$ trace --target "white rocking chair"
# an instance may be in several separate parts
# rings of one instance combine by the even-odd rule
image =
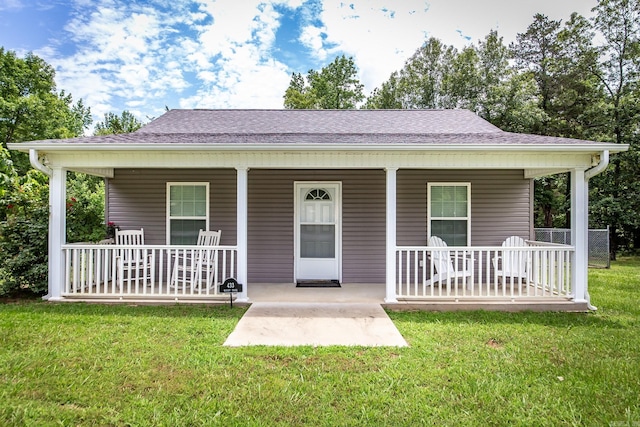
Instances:
[[[217,263],[218,251],[210,249],[200,249],[192,251],[187,251],[177,254],[175,258],[171,281],[171,286],[176,287],[190,285],[193,291],[196,287],[200,288],[203,282],[207,282],[209,287],[213,286],[214,282],[217,283]],[[199,230],[198,238],[196,245],[209,247],[219,245],[222,230],[212,231]]]
[[[153,283],[153,255],[143,248],[135,248],[135,246],[144,246],[144,230],[115,230],[115,244],[121,246],[128,246],[116,251],[116,260],[118,272],[118,283],[121,289],[124,289],[125,280],[129,287],[133,282],[137,288],[140,283],[144,286]]]
[[[456,254],[449,250],[447,244],[439,236],[431,236],[429,239],[429,246],[432,247],[444,248],[441,250],[431,250],[431,259],[436,273],[426,282],[427,286],[437,283],[441,283],[451,280],[454,284],[459,279],[470,278],[467,282],[467,289],[471,284],[471,279],[472,273],[469,266],[471,259],[459,253],[456,258]]]

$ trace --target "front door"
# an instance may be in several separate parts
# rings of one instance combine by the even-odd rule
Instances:
[[[341,228],[341,182],[295,182],[296,229],[295,227],[296,254],[295,267],[296,280],[340,280]]]

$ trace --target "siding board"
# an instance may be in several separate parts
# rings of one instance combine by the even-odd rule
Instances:
[[[342,181],[342,263],[343,281],[350,283],[384,283],[385,243],[385,172],[380,170],[323,170],[319,171],[297,170],[266,170],[252,169],[249,173],[249,240],[248,244],[249,270],[249,280],[255,282],[271,283],[276,282],[290,282],[294,280],[294,181]]]
[[[345,283],[385,283],[386,176],[384,170],[280,170],[250,169],[248,177],[248,282],[271,283],[294,281],[294,181],[342,181],[342,276]],[[532,228],[530,207],[532,186],[531,180],[524,179],[522,170],[401,170],[397,173],[397,231],[398,245],[426,245],[427,219],[426,187],[428,182],[471,182],[471,196],[472,246],[499,245],[509,235],[529,236]],[[144,228],[148,244],[164,244],[166,240],[166,182],[210,182],[210,229],[222,229],[222,245],[236,245],[236,170],[229,169],[117,169],[113,178],[107,181],[107,218],[125,229]]]
[[[232,169],[216,169],[210,170],[188,169],[118,169],[114,172],[114,178],[109,179],[106,187],[108,211],[106,220],[115,222],[123,229],[132,229],[145,228],[145,242],[152,244],[166,244],[166,182],[210,182],[210,230],[222,229],[221,245],[236,245],[236,171]]]
[[[448,182],[471,182],[471,244],[475,246],[483,246],[500,245],[505,238],[515,234],[524,237],[530,236],[531,224],[530,189],[532,181],[524,178],[522,170],[398,170],[397,231],[398,246],[427,245],[427,183]]]

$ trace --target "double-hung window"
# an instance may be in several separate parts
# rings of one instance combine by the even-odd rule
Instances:
[[[173,183],[167,183],[167,238],[168,244],[181,245],[196,245],[199,229],[208,230],[209,226],[209,182],[175,182]]]
[[[471,213],[470,208],[470,201],[471,187],[470,183],[428,183],[427,189],[428,233],[428,237],[433,236],[437,236],[441,238],[450,246],[470,246],[470,217]]]

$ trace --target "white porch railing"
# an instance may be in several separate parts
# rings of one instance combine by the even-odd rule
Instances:
[[[477,298],[507,299],[512,300],[530,298],[571,298],[571,256],[574,251],[574,247],[543,242],[527,241],[527,247],[396,247],[396,263],[397,267],[396,284],[397,297],[404,299],[441,299]]]
[[[130,246],[87,244],[67,244],[62,247],[65,263],[65,281],[63,289],[63,296],[90,297],[181,298],[199,298],[218,296],[229,297],[218,293],[218,285],[226,279],[237,275],[237,246],[198,246],[156,245]]]

